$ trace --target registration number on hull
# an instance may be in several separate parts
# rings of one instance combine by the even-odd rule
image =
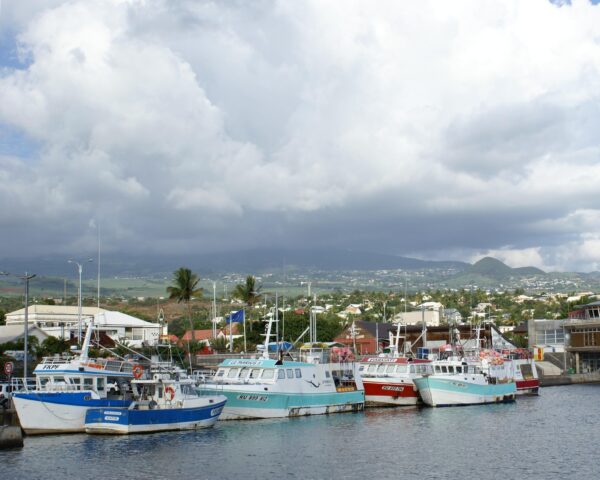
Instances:
[[[267,402],[269,397],[262,395],[245,394],[241,394],[237,396],[238,400],[257,401],[263,402]]]

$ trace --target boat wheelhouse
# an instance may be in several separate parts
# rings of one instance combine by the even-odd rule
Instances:
[[[362,359],[358,370],[365,388],[365,406],[397,406],[416,405],[420,400],[414,380],[429,372],[431,361],[423,359],[415,359],[408,357],[400,357],[370,356]]]

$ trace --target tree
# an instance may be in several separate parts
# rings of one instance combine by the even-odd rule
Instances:
[[[233,292],[233,297],[241,300],[248,306],[252,306],[259,300],[261,292],[261,286],[257,286],[255,277],[248,275],[245,284],[237,284]]]
[[[43,356],[49,356],[69,351],[70,345],[68,341],[63,339],[58,338],[53,336],[50,336],[43,341],[41,345],[40,351],[37,352]]]
[[[203,292],[203,288],[196,288],[199,281],[199,277],[188,268],[181,267],[173,273],[173,281],[174,285],[166,288],[170,299],[176,299],[178,303],[183,302],[187,303],[188,318],[190,325],[192,337],[192,340],[195,341],[194,327],[192,322],[191,307],[191,299],[195,296],[201,296]]]

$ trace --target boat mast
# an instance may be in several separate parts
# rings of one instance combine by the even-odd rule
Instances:
[[[88,358],[88,353],[91,340],[91,336],[93,328],[93,323],[94,325],[93,318],[95,317],[92,317],[89,322],[85,337],[81,352],[81,359],[83,360],[87,360]]]
[[[266,336],[265,337],[264,350],[263,354],[263,358],[268,359],[269,357],[268,349],[270,340],[272,324],[273,322],[273,317],[269,317],[267,329],[267,333],[262,335]]]

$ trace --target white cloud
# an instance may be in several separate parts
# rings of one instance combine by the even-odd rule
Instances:
[[[557,252],[562,243],[589,253],[598,233],[598,223],[588,220],[599,200],[597,191],[600,114],[600,46],[597,41],[600,8],[581,0],[559,9],[546,0],[459,2],[262,2],[246,4],[155,0],[75,0],[68,2],[22,2],[3,6],[1,23],[17,33],[23,68],[5,67],[0,75],[0,123],[18,129],[37,146],[35,155],[6,154],[0,164],[0,226],[16,221],[15,211],[24,212],[22,222],[69,217],[83,227],[91,217],[104,218],[115,233],[114,248],[126,249],[145,240],[149,230],[160,236],[155,242],[166,247],[211,232],[212,243],[205,248],[218,248],[234,223],[253,232],[250,236],[257,245],[272,237],[261,226],[272,221],[281,241],[318,242],[318,238],[297,235],[324,224],[340,235],[339,245],[377,249],[435,255],[460,249],[468,256],[491,251],[507,261],[565,268],[585,261]],[[156,214],[173,228],[153,231]],[[369,233],[352,235],[359,223],[369,223]],[[72,232],[64,232],[73,245],[81,245]],[[189,221],[189,214],[202,214],[202,221]]]

